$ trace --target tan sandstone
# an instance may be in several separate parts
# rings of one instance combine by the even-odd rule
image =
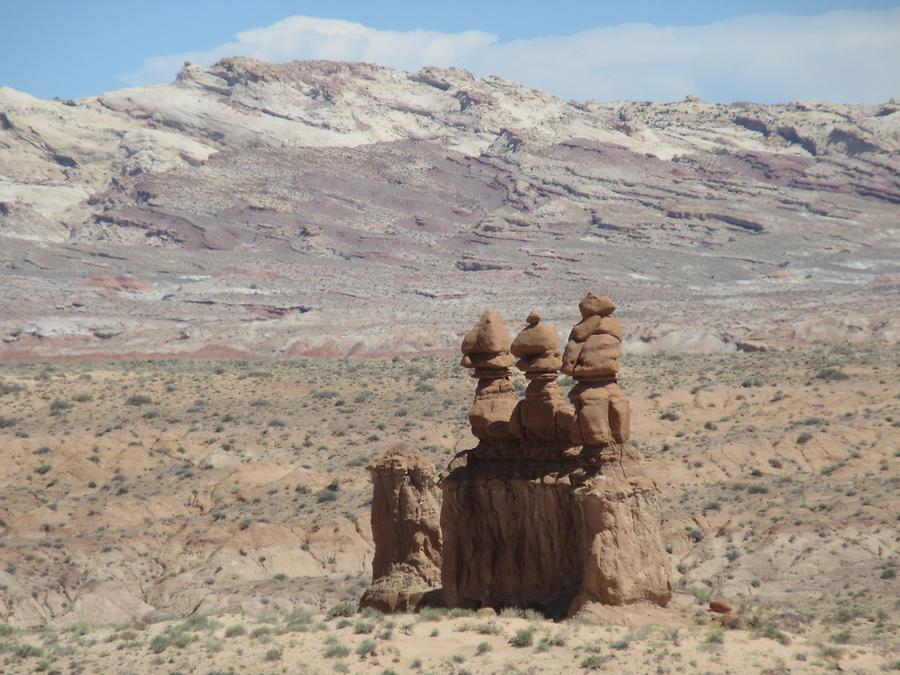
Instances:
[[[373,562],[373,581],[360,600],[360,607],[372,607],[384,612],[410,611],[435,599],[440,581],[442,539],[439,524],[439,504],[433,465],[423,456],[413,451],[398,450],[373,462],[368,468],[374,484],[371,519],[375,551]]]

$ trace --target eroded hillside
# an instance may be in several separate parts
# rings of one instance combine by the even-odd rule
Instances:
[[[8,361],[67,356],[407,354],[447,351],[456,342],[455,327],[488,303],[505,310],[542,297],[540,311],[551,321],[562,299],[598,287],[618,298],[633,329],[631,351],[735,350],[813,342],[895,344],[897,335],[900,116],[897,105],[753,104],[567,102],[499,78],[431,68],[413,74],[367,64],[304,62],[276,65],[235,57],[206,68],[187,65],[173,84],[121,90],[77,101],[43,101],[9,89],[0,90],[0,267],[3,276],[0,357]]]

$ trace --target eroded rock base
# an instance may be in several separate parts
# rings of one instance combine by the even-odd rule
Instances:
[[[373,581],[360,600],[360,607],[372,607],[383,612],[412,611],[423,604],[433,604],[438,601],[441,563],[441,533],[439,523],[439,504],[433,465],[423,456],[412,451],[398,450],[378,459],[368,467],[374,484],[371,519],[375,551],[373,562]]]
[[[444,603],[451,607],[523,607],[535,609],[552,618],[571,616],[589,602],[623,605],[645,600],[664,606],[672,595],[669,568],[661,539],[656,483],[642,475],[634,453],[625,445],[607,447],[602,450],[560,446],[510,444],[505,446],[483,444],[468,453],[441,481],[443,496],[441,523],[444,544],[442,578]]]

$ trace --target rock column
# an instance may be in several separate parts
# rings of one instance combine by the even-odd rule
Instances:
[[[615,445],[620,447],[630,438],[630,410],[628,400],[617,383],[621,350],[621,327],[618,320],[610,316],[616,307],[609,297],[589,294],[579,304],[582,320],[571,331],[563,358],[562,372],[570,375],[578,382],[568,396],[575,406],[575,417],[571,435],[572,444],[600,449]]]
[[[478,380],[474,403],[468,415],[473,435],[482,440],[501,440],[510,438],[510,417],[517,403],[516,391],[509,379],[511,366],[515,360],[510,351],[510,337],[499,314],[491,310],[486,310],[478,322],[464,337],[461,349],[463,355],[461,365],[466,368],[473,369],[473,376]]]
[[[372,607],[383,612],[410,611],[439,597],[442,559],[441,552],[440,508],[434,468],[425,457],[413,451],[395,451],[373,462],[368,468],[374,484],[371,517],[375,554],[373,562],[373,581],[360,600],[360,607]]]
[[[523,371],[529,381],[524,400],[517,404],[510,421],[510,431],[513,436],[520,439],[555,444],[569,439],[574,415],[572,410],[556,381],[559,369],[562,363],[559,336],[554,328],[542,320],[535,311],[527,317],[527,327],[521,331],[512,344],[511,353],[519,359],[515,366]]]
[[[572,443],[583,447],[582,455],[596,462],[596,472],[574,490],[581,521],[583,568],[580,589],[569,610],[570,614],[580,611],[592,601],[615,606],[644,600],[665,606],[671,597],[670,565],[662,543],[658,491],[655,482],[643,474],[637,454],[629,447],[630,427],[630,409],[628,399],[617,383],[621,350],[621,325],[611,316],[616,306],[608,297],[589,294],[578,305],[583,320],[572,329],[563,358],[562,370],[578,382],[568,395],[576,408],[571,437]]]

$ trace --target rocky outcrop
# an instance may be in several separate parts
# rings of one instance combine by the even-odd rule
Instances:
[[[499,314],[491,310],[486,310],[476,325],[466,335],[462,344],[462,366],[473,370],[473,375],[478,381],[474,403],[468,415],[473,435],[481,439],[504,439],[510,437],[510,418],[517,401],[515,389],[509,379],[511,373],[509,368],[515,360],[510,351],[510,337]]]
[[[558,334],[533,313],[511,349],[531,382],[525,400],[515,406],[509,427],[512,438],[480,436],[480,444],[456,459],[440,482],[443,493],[441,527],[444,540],[442,575],[443,601],[448,605],[468,608],[517,606],[534,608],[556,619],[575,614],[591,603],[622,605],[646,600],[664,606],[671,597],[670,565],[661,540],[657,484],[642,473],[638,455],[628,444],[630,418],[627,398],[617,385],[622,327],[610,316],[616,307],[609,298],[588,294],[580,304],[582,321],[573,329],[565,352],[560,360]],[[558,366],[578,381],[569,396],[576,408],[567,407],[555,381]]]
[[[568,395],[575,406],[575,416],[571,438],[573,444],[597,447],[626,443],[630,434],[630,410],[627,398],[616,383],[621,353],[621,327],[617,319],[610,316],[615,310],[615,304],[606,296],[599,297],[589,294],[578,305],[583,320],[572,329],[563,358],[562,371],[575,378],[578,383]]]
[[[441,532],[439,526],[439,504],[433,465],[422,455],[409,451],[396,451],[377,460],[368,467],[374,484],[371,520],[375,551],[373,562],[373,581],[360,600],[360,607],[371,607],[383,612],[410,611],[435,599],[440,579],[441,557]]]
[[[510,420],[510,432],[516,438],[535,441],[556,442],[569,437],[573,420],[573,412],[556,382],[558,370],[562,363],[559,336],[554,328],[541,320],[537,313],[533,312],[527,317],[527,327],[520,332],[511,346],[512,355],[519,357],[516,365],[529,381],[524,400],[517,404]]]

